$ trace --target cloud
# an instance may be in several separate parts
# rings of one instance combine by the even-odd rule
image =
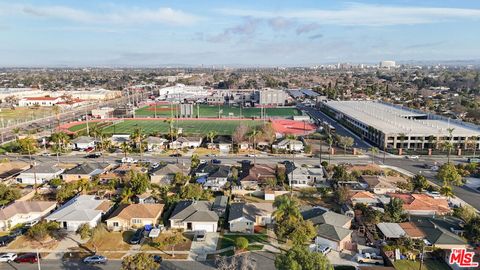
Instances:
[[[414,49],[425,48],[429,48],[437,46],[446,43],[443,41],[438,41],[434,42],[431,42],[421,43],[409,45],[403,48],[408,49]]]
[[[322,24],[350,26],[379,26],[402,25],[409,25],[435,23],[456,20],[480,20],[480,9],[456,8],[420,7],[408,6],[404,7],[396,6],[364,4],[351,3],[339,9],[310,9],[275,11],[250,10],[236,9],[219,9],[218,11],[225,15],[236,16],[252,16],[250,17],[269,19],[279,17],[287,19],[294,19],[305,20]]]
[[[309,24],[304,24],[297,27],[296,31],[297,35],[303,34],[304,33],[308,33],[317,29],[321,26],[320,25],[316,23],[307,23]]]
[[[217,43],[229,41],[232,37],[236,36],[245,37],[252,37],[257,30],[262,20],[249,17],[246,17],[242,23],[232,27],[226,29],[222,32],[216,35],[211,36],[207,38],[207,41]]]
[[[156,23],[178,25],[185,25],[192,24],[202,19],[195,15],[167,7],[156,8],[152,9],[138,8],[120,8],[116,7],[106,11],[92,11],[73,8],[66,6],[47,6],[23,5],[18,4],[14,5],[0,5],[0,14],[20,15],[39,18],[62,20],[67,21],[88,24],[141,24]]]
[[[312,35],[308,37],[311,41],[312,40],[323,38],[323,34],[314,34],[316,35]]]
[[[268,24],[273,30],[278,31],[286,30],[294,26],[295,22],[292,20],[281,17],[276,17],[268,20]]]

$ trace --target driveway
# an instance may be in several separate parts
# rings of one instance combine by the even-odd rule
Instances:
[[[328,253],[326,257],[327,257],[331,264],[336,265],[349,265],[356,266],[360,265],[358,263],[354,261],[354,256],[345,252],[340,253],[340,252],[333,250],[332,251]]]
[[[217,243],[219,238],[219,234],[217,233],[208,233],[207,232],[205,241],[200,242],[194,241],[192,241],[192,243],[189,255],[189,260],[193,260],[202,261],[206,260],[206,258],[207,254],[216,251]]]

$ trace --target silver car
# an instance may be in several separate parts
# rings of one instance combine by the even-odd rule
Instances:
[[[84,258],[83,262],[86,264],[106,264],[107,262],[107,258],[103,256],[99,255],[95,255],[91,256]]]

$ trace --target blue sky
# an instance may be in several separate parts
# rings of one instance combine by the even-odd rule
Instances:
[[[341,62],[356,62],[373,63],[386,59],[401,61],[418,60],[423,61],[480,59],[480,0],[455,0],[340,1],[305,0],[289,1],[275,0],[211,1],[189,0],[175,1],[119,0],[115,1],[71,0],[56,1],[50,0],[10,1],[0,0],[0,66],[139,66],[198,65],[285,66],[308,65]]]

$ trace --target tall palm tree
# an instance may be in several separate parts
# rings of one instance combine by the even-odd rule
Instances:
[[[447,163],[450,163],[450,159],[451,151],[454,147],[453,143],[449,141],[447,141],[443,143],[443,147],[446,151],[447,149]]]
[[[86,134],[89,136],[93,136],[96,142],[97,140],[101,135],[102,134],[102,130],[98,127],[98,125],[94,124],[96,125],[92,125],[89,130],[90,134]]]
[[[261,135],[261,131],[257,130],[255,126],[250,133],[248,135],[249,139],[253,140],[254,159],[254,167],[256,164],[256,152],[255,154],[256,148],[256,144],[257,138]]]
[[[454,197],[454,193],[452,188],[448,183],[444,183],[440,189],[439,192],[444,196],[448,198],[450,198]]]
[[[52,108],[52,110],[55,115],[57,122],[57,127],[61,126],[60,125],[60,116],[61,108],[57,105],[53,105]]]
[[[375,164],[375,159],[374,161],[375,155],[377,155],[379,153],[379,149],[376,147],[371,147],[370,149],[372,156],[372,163]]]
[[[124,141],[120,146],[120,148],[124,154],[124,157],[127,158],[127,154],[130,153],[131,149],[130,143],[129,145],[128,143]]]
[[[57,162],[60,163],[59,157],[59,153],[63,152],[65,148],[68,144],[70,140],[70,138],[66,133],[62,132],[56,132],[51,135],[51,139],[54,143],[56,148],[55,151],[57,158]]]
[[[331,160],[331,158],[332,146],[334,141],[332,135],[329,133],[328,132],[327,142],[329,146],[329,164]]]
[[[142,161],[143,157],[143,145],[144,135],[141,128],[135,128],[131,136],[131,137],[135,144],[135,148],[136,148],[139,150],[140,154],[140,158]]]
[[[174,125],[173,127],[174,122],[173,118],[169,118],[165,120],[164,121],[164,122],[169,124],[169,134],[171,142],[173,142],[174,134]]]
[[[273,212],[273,216],[277,222],[282,220],[289,219],[295,219],[299,218],[301,214],[300,213],[298,202],[293,198],[286,196],[282,196],[274,202],[274,205],[277,209]]]
[[[210,143],[213,144],[213,141],[216,136],[217,136],[217,132],[212,130],[213,131],[209,131],[207,134],[207,139],[210,140]]]
[[[102,155],[103,161],[104,163],[105,161],[105,157],[104,153],[111,147],[111,141],[108,135],[106,134],[100,133],[100,147]]]

